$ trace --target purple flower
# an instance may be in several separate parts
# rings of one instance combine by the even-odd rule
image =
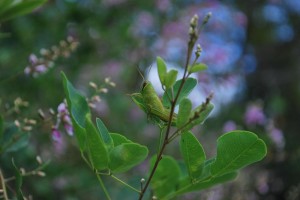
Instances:
[[[35,71],[37,74],[41,74],[45,73],[48,69],[47,69],[46,65],[42,64],[35,66]]]
[[[73,131],[73,126],[69,124],[65,123],[67,124],[64,124],[64,127],[66,131],[68,134],[68,135],[73,136],[74,132]]]
[[[263,125],[265,123],[266,119],[265,114],[264,114],[262,109],[261,106],[260,106],[256,104],[252,104],[248,106],[246,112],[244,116],[245,123],[248,125],[254,125],[258,124]]]
[[[38,63],[38,59],[35,54],[31,54],[29,57],[29,61],[31,65],[37,65]]]
[[[235,122],[230,120],[231,121],[228,121],[224,124],[223,129],[224,132],[229,132],[235,130],[236,130],[237,127]]]
[[[62,141],[62,139],[60,131],[55,127],[52,128],[52,132],[51,135],[52,133],[52,138],[54,142],[61,143]]]
[[[269,134],[270,137],[275,144],[279,149],[283,149],[285,145],[285,140],[283,134],[283,132],[279,129],[274,127],[270,129]]]
[[[65,113],[67,110],[66,105],[64,102],[60,104],[59,105],[57,109],[59,113]]]

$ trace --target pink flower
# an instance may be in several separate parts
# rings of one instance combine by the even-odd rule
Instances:
[[[60,133],[56,127],[54,127],[53,126],[52,131],[51,135],[52,133],[52,138],[54,142],[61,143],[62,141],[61,133]]]
[[[235,122],[230,120],[231,121],[228,121],[224,124],[223,129],[224,132],[229,132],[235,130],[236,130],[237,127]]]
[[[68,134],[68,135],[73,136],[74,132],[73,131],[73,126],[69,124],[65,123],[67,124],[64,124],[64,127],[66,131]]]
[[[266,119],[265,114],[264,114],[262,109],[261,106],[260,106],[256,104],[252,104],[248,106],[246,112],[244,116],[245,123],[248,125],[254,125],[258,124],[263,125],[265,123]]]

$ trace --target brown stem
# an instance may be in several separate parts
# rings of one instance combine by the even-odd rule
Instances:
[[[171,100],[171,109],[168,122],[167,128],[164,140],[162,147],[159,152],[155,162],[152,170],[151,171],[150,175],[145,185],[142,189],[139,196],[139,200],[143,200],[142,199],[150,183],[157,168],[159,163],[162,158],[162,153],[163,155],[164,150],[169,142],[168,139],[170,131],[171,125],[172,120],[176,104],[177,100],[185,82],[186,78],[187,71],[191,55],[195,42],[191,42],[193,40],[189,40],[191,41],[188,43],[188,49],[186,61],[185,65],[184,74],[179,88],[175,98],[172,102]]]

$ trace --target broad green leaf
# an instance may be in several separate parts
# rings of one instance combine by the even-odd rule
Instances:
[[[180,186],[176,192],[173,196],[177,196],[177,195],[191,192],[196,191],[200,191],[214,186],[218,184],[224,183],[235,179],[237,177],[238,173],[236,172],[230,172],[232,173],[225,174],[221,176],[216,177],[212,177],[208,179],[204,180],[194,184],[191,183],[187,180],[182,180],[182,183],[181,181]]]
[[[87,144],[89,155],[89,157],[93,167],[98,170],[102,170],[107,169],[109,161],[107,149],[106,149],[105,145],[102,140],[100,135],[91,120],[89,115],[86,115],[86,122]]]
[[[225,134],[219,137],[217,141],[217,152],[216,161],[212,164],[211,169],[211,174],[216,177],[216,176],[220,176],[237,170],[255,162],[259,161],[264,158],[267,152],[266,146],[263,140],[259,139],[256,134],[246,131],[233,131]]]
[[[114,147],[114,143],[112,138],[103,122],[100,120],[102,119],[96,118],[96,122],[98,130],[102,139],[102,140],[104,143],[108,151],[109,151]]]
[[[148,151],[147,147],[136,143],[124,143],[114,147],[110,152],[109,155],[110,159],[109,168],[113,173],[121,173],[126,171],[137,165],[146,159],[147,155],[148,155]]]
[[[186,132],[181,135],[180,146],[181,152],[188,170],[191,182],[195,182],[201,175],[203,170],[204,165],[203,165],[206,158],[206,156],[204,150],[202,146],[195,136],[189,131],[190,132]]]
[[[153,190],[155,196],[157,196],[159,200],[160,199],[175,191],[181,174],[179,166],[176,160],[170,156],[163,156],[159,163],[157,168],[153,176],[151,183],[150,183]],[[151,170],[153,167],[157,156],[155,154],[151,159],[150,164],[151,162]]]
[[[202,63],[198,63],[190,67],[188,71],[190,72],[188,73],[195,73],[200,71],[207,70],[207,68],[208,68],[206,64]]]
[[[133,143],[132,141],[128,139],[124,136],[120,134],[116,133],[110,133],[110,135],[113,141],[114,145],[114,147],[118,146],[125,143]]]
[[[10,4],[10,5],[6,7],[6,9],[1,12],[0,15],[0,22],[3,21],[13,18],[17,16],[26,14],[32,11],[40,6],[46,2],[48,0],[24,0],[20,1],[14,1],[14,4]]]
[[[174,84],[177,78],[178,71],[176,70],[170,70],[165,76],[165,81],[164,86],[165,84],[166,89],[168,89],[172,87],[173,87]]]
[[[157,57],[156,61],[157,63],[157,68],[160,81],[162,85],[165,85],[165,77],[167,73],[167,69],[166,65],[164,61],[161,57]]]
[[[23,178],[21,174],[19,169],[18,168],[15,164],[14,159],[12,159],[12,163],[14,168],[16,181],[15,181],[17,193],[17,199],[20,200],[24,200],[24,197],[21,189],[23,181]]]
[[[15,124],[9,124],[4,131],[3,136],[4,137],[0,138],[0,144],[1,148],[0,149],[0,153],[3,152],[14,152],[19,150],[27,146],[29,142],[29,133],[22,132]]]
[[[189,120],[189,119],[191,112],[192,108],[192,104],[190,100],[188,98],[184,98],[180,103],[179,105],[179,109],[177,117],[177,121],[176,125],[178,129],[179,128],[186,124]]]
[[[214,108],[213,104],[209,103],[203,111],[201,111],[202,109],[203,105],[201,105],[196,108],[191,112],[190,119],[192,119],[190,124],[189,124],[182,130],[185,131],[190,130],[190,129],[199,124],[203,124],[204,122],[207,118],[213,109]],[[199,113],[200,110],[201,112]],[[198,113],[200,114],[197,114]]]
[[[84,150],[85,146],[86,138],[85,125],[86,127],[85,117],[86,115],[90,115],[90,110],[86,101],[85,97],[80,94],[73,86],[68,80],[65,74],[62,71],[63,84],[67,102],[72,120],[73,125],[75,134],[79,144],[81,150]]]
[[[185,82],[179,95],[178,99],[176,103],[176,105],[180,103],[183,98],[187,97],[197,84],[197,80],[193,78],[187,78]],[[162,100],[163,102],[164,107],[169,108],[171,107],[171,104],[168,98],[168,95],[171,96],[171,88],[169,89],[167,89],[163,96]],[[177,95],[180,85],[182,81],[182,79],[177,81],[176,82],[173,87],[174,95],[175,96]]]

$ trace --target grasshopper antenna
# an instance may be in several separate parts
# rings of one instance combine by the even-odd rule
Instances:
[[[145,78],[142,73],[139,67],[140,66],[136,66],[137,71],[138,71],[141,76],[143,80],[143,82],[145,82]]]

